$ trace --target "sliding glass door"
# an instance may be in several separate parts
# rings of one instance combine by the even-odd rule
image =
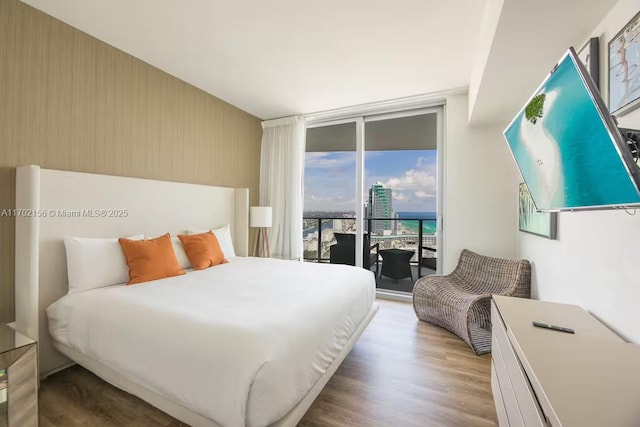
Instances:
[[[416,280],[424,275],[433,274],[437,271],[437,238],[439,182],[438,171],[439,110],[396,113],[365,118],[365,159],[364,164],[366,221],[371,243],[376,245],[383,265],[377,280],[377,288],[389,291],[411,293]]]
[[[357,204],[355,196],[357,180],[357,130],[355,121],[344,121],[307,129],[305,164],[303,232],[304,256],[305,261],[340,263],[356,265],[356,225]]]
[[[442,234],[442,219],[438,211],[442,197],[441,184],[441,157],[438,150],[441,146],[442,126],[442,108],[432,108],[383,115],[365,116],[330,122],[316,123],[308,126],[305,168],[304,245],[305,261],[351,264],[375,271],[378,288],[394,292],[411,292],[418,277],[439,272]]]

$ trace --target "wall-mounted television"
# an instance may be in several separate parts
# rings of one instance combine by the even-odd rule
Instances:
[[[640,206],[640,170],[628,145],[627,138],[623,137],[594,83],[573,48],[570,48],[504,131],[504,135],[537,209],[541,211],[556,211]]]

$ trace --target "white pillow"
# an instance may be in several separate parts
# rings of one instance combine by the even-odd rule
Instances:
[[[122,250],[117,238],[89,238],[66,236],[64,242],[66,251],[69,288],[68,293],[76,293],[96,288],[128,282],[129,278],[129,270]],[[126,237],[132,240],[144,240],[143,234]]]
[[[175,254],[181,269],[188,269],[192,268],[190,261],[179,238],[177,237],[172,237],[171,240]]]
[[[227,224],[226,226],[215,229],[209,230],[190,230],[186,232],[189,234],[198,234],[205,233],[211,231],[215,234],[225,258],[235,257],[236,255],[234,248],[230,230],[230,226]]]
[[[226,226],[216,229],[212,230],[216,237],[226,258],[235,257],[236,255],[234,248],[230,230],[230,226],[227,224]]]

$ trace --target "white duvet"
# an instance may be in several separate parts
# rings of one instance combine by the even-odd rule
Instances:
[[[50,332],[54,339],[99,362],[158,394],[166,397],[225,426],[264,426],[279,420],[301,400],[339,353],[372,306],[375,295],[375,280],[371,272],[355,267],[253,258],[233,258],[230,263],[176,277],[130,286],[111,286],[65,296],[48,308]]]

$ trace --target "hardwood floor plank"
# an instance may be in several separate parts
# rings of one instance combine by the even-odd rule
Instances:
[[[447,426],[495,426],[497,422],[490,385],[490,355],[476,356],[464,342],[444,329],[417,320],[410,304],[381,300],[379,313],[299,424],[302,427],[374,426],[378,427]],[[79,366],[74,366],[51,376],[42,382],[40,390],[40,426],[156,426],[179,427],[183,424],[143,401],[110,385]]]

